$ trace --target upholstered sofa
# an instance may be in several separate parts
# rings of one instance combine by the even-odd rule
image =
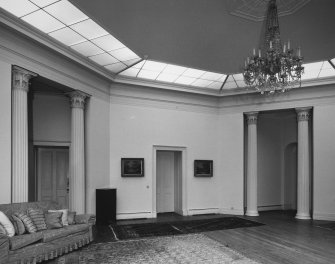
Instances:
[[[83,214],[81,215],[76,215],[75,220],[76,224],[66,226],[56,229],[49,229],[30,234],[15,235],[12,238],[5,235],[0,235],[0,263],[3,264],[23,264],[30,263],[28,264],[38,263],[43,261],[52,259],[69,252],[77,249],[93,241],[92,227],[95,223],[95,219],[94,215]],[[0,205],[0,211],[9,216],[13,215],[14,213],[27,211],[28,208],[41,209],[45,212],[49,210],[57,210],[62,209],[56,202],[31,202],[29,203],[22,203],[4,204]]]

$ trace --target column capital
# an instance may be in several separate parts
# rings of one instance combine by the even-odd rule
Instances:
[[[308,121],[310,117],[310,112],[312,108],[313,107],[302,107],[300,108],[295,108],[297,114],[297,118],[298,122],[303,121]]]
[[[27,70],[18,66],[13,66],[12,69],[12,89],[24,90],[24,91],[28,92],[29,88],[29,80],[34,77],[38,76],[37,74]]]
[[[258,116],[258,112],[247,112],[249,113],[245,113],[247,119],[247,123],[248,125],[253,124],[257,124]]]
[[[66,94],[70,97],[70,102],[71,108],[80,108],[84,109],[85,107],[85,102],[86,98],[90,97],[91,96],[87,94],[78,90],[73,91]]]

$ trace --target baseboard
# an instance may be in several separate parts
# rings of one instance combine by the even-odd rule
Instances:
[[[188,211],[188,215],[193,215],[210,214],[219,214],[219,208],[206,208],[202,209],[189,209]]]
[[[231,208],[221,208],[220,211],[221,214],[239,215],[244,215],[244,211],[243,209]]]
[[[284,209],[284,205],[271,205],[267,206],[258,206],[258,211],[265,211],[278,210],[282,210]]]
[[[155,218],[154,214],[151,212],[136,212],[132,213],[118,213],[116,217],[118,221],[119,220],[132,219],[149,218]]]
[[[335,221],[335,213],[328,213],[314,212],[313,215],[313,220],[322,220]]]

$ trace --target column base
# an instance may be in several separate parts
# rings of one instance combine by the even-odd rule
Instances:
[[[244,214],[247,216],[251,216],[256,217],[254,216],[259,216],[259,215],[258,211],[248,211]]]
[[[312,217],[308,214],[298,213],[295,217],[296,219],[305,220],[310,220],[311,218]]]

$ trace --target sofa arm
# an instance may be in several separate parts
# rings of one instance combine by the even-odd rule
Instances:
[[[3,264],[8,262],[8,257],[9,245],[9,241],[8,237],[4,235],[0,235],[0,263]]]
[[[75,216],[75,222],[78,224],[86,224],[95,225],[95,215],[91,214],[80,214]]]

